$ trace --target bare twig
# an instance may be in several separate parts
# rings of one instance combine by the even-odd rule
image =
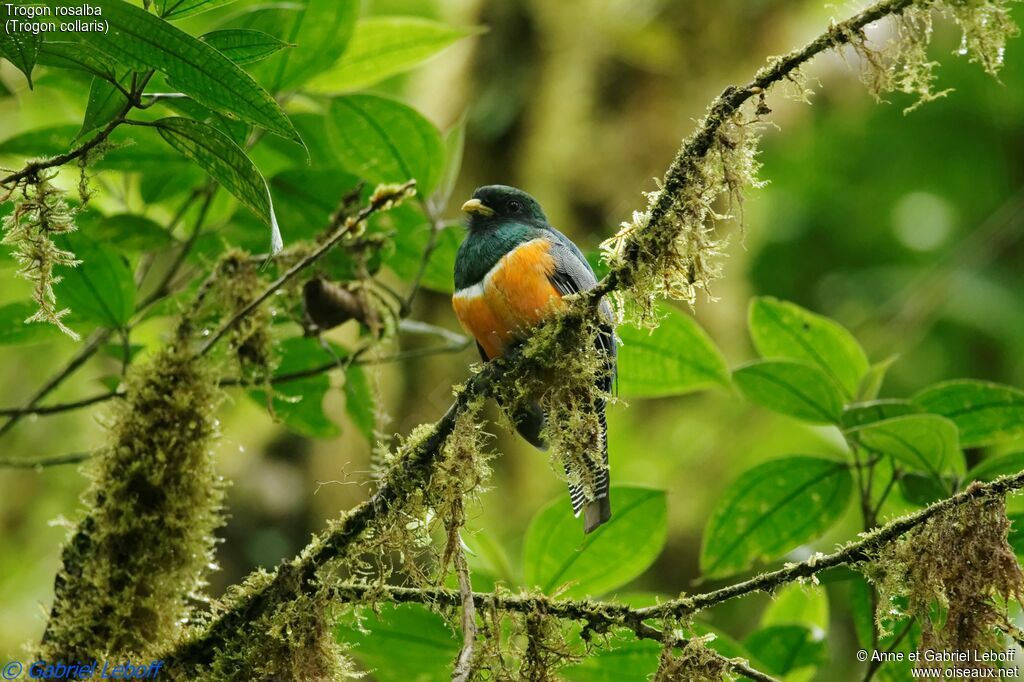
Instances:
[[[54,466],[79,463],[91,457],[91,453],[84,452],[56,456],[52,456],[21,458],[0,458],[0,467],[5,468],[28,469],[40,469]]]

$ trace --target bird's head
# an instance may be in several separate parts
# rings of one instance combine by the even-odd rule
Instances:
[[[482,230],[514,222],[545,225],[547,220],[537,200],[527,193],[514,187],[503,185],[489,185],[477,189],[471,199],[462,204],[462,210],[468,214],[468,225],[470,230]]]

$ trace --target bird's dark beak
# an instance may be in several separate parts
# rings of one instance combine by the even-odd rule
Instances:
[[[461,210],[469,214],[474,214],[484,216],[491,216],[495,214],[494,210],[487,206],[479,199],[474,198],[467,201],[462,205]]]

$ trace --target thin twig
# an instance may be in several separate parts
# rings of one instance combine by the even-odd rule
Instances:
[[[86,452],[80,452],[54,456],[33,457],[25,458],[0,458],[0,468],[31,469],[40,469],[54,466],[70,464],[77,464],[90,458],[93,454]]]
[[[255,310],[287,283],[301,272],[313,264],[356,229],[368,218],[378,211],[385,210],[395,203],[410,195],[414,190],[416,184],[413,179],[387,192],[372,197],[370,203],[357,214],[344,220],[331,237],[327,239],[311,253],[295,264],[273,282],[259,295],[222,325],[206,342],[197,353],[201,356],[209,352],[216,344],[223,337],[240,322]]]
[[[788,565],[781,569],[756,576],[748,580],[710,592],[682,598],[638,610],[646,618],[683,617],[755,592],[771,593],[780,586],[804,578],[809,578],[825,570],[844,565],[853,565],[868,561],[877,550],[912,529],[947,510],[970,501],[984,497],[1001,496],[1011,491],[1024,488],[1024,471],[1012,476],[1003,477],[986,484],[974,482],[962,492],[937,502],[919,511],[896,519],[866,535],[861,540],[849,544],[840,550],[828,555],[814,557],[802,562]]]

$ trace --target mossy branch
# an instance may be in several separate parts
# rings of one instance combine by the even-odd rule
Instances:
[[[713,101],[705,118],[685,141],[666,172],[660,190],[650,196],[650,205],[623,235],[612,257],[610,273],[593,289],[578,296],[564,315],[543,325],[537,336],[551,330],[582,329],[594,323],[601,298],[613,293],[634,290],[641,298],[676,290],[639,281],[641,277],[686,278],[693,289],[693,259],[687,272],[670,273],[667,269],[688,261],[679,252],[679,240],[687,231],[704,240],[705,221],[714,214],[709,205],[721,192],[736,196],[745,184],[753,183],[753,149],[748,138],[729,139],[725,129],[742,129],[745,122],[737,119],[742,105],[775,84],[794,79],[798,70],[816,56],[832,48],[850,45],[864,51],[863,28],[881,18],[899,16],[912,6],[923,11],[937,5],[937,0],[882,0],[845,21],[836,23],[801,49],[770,61],[745,87],[729,87]],[[456,401],[388,474],[374,495],[347,514],[336,526],[265,580],[254,579],[255,584],[188,641],[166,654],[167,667],[187,676],[211,664],[235,634],[280,606],[323,588],[317,581],[317,570],[333,560],[345,556],[358,538],[384,513],[426,483],[432,473],[434,462],[462,412],[506,374],[512,375],[530,364],[531,341],[491,363],[456,392]],[[985,495],[1001,495],[1024,486],[1024,473],[988,484],[974,485],[961,493],[917,513],[892,522],[835,553],[773,571],[726,588],[636,611],[634,626],[643,632],[654,631],[644,619],[682,617],[755,591],[767,591],[836,566],[867,561],[871,553],[943,511]],[[744,167],[739,179],[728,168],[708,172],[708,155],[714,148],[726,155],[738,148],[743,157],[734,161]],[[270,295],[271,291],[226,324],[203,348],[207,351],[223,334]],[[616,622],[624,622],[624,606],[602,605]],[[699,248],[715,249],[714,242],[703,241]],[[546,335],[550,339],[567,336],[555,333]]]

